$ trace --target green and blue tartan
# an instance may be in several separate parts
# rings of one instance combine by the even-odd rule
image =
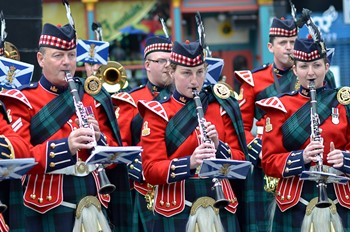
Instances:
[[[300,230],[306,210],[306,205],[300,202],[298,204],[291,208],[283,212],[281,212],[277,205],[276,208],[273,223],[272,231],[277,232],[283,231],[294,232],[300,232]],[[316,186],[316,182],[312,181],[305,181],[302,189],[302,193],[301,197],[309,202],[312,198],[318,197],[318,189]],[[350,231],[350,213],[349,209],[343,207],[338,203],[336,205],[337,211],[342,220],[343,225],[344,227],[344,231]],[[336,198],[334,191],[333,184],[328,184],[326,189],[328,198],[334,201]]]
[[[310,120],[310,112],[311,106],[310,102],[307,102],[292,115],[286,121],[282,126],[283,142],[284,147],[289,151],[298,150],[303,143],[309,138],[311,133]],[[318,94],[317,95],[317,109],[320,121],[320,125],[328,118],[332,111],[332,106],[337,106],[338,102],[336,98],[337,90],[325,90]]]
[[[166,145],[168,156],[170,156],[186,139],[195,129],[198,125],[198,121],[197,116],[195,103],[192,99],[184,106],[170,119],[166,128]],[[222,99],[218,97],[214,94],[212,90],[213,86],[207,86],[204,90],[201,91],[200,96],[204,114],[206,111],[208,106],[211,102],[216,101],[222,106],[227,113],[231,120],[236,132],[242,150],[247,157],[248,152],[246,146],[246,142],[242,118],[238,103],[232,96],[227,99]]]
[[[190,207],[185,206],[184,211],[179,214],[175,215],[171,217],[165,217],[155,212],[155,214],[153,217],[152,231],[182,232],[186,231],[186,224],[190,215]],[[211,197],[215,200],[215,191],[211,190],[213,184],[211,178],[206,179],[187,179],[185,183],[185,189],[188,191],[185,191],[186,196],[184,198],[192,203],[200,197],[206,196]],[[220,209],[220,218],[222,223],[224,227],[227,232],[231,231],[238,232],[240,231],[240,227],[237,218],[236,214],[232,214],[224,209]],[[243,192],[243,189],[239,190]]]

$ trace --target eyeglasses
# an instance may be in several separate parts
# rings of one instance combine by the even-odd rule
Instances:
[[[164,65],[168,63],[169,62],[171,61],[168,59],[160,59],[156,60],[148,59],[150,61],[157,63],[161,65]]]

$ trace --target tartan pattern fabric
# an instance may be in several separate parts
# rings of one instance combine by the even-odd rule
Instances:
[[[321,57],[320,53],[316,50],[310,52],[306,52],[295,50],[294,49],[293,56],[295,59],[308,62],[308,61],[312,61],[318,59],[322,58]]]
[[[75,113],[75,109],[73,99],[69,91],[68,90],[58,96],[51,101],[38,112],[31,120],[30,128],[31,134],[31,144],[35,146],[42,143],[53,134],[59,130],[68,120]],[[79,91],[80,98],[83,92]]]
[[[186,231],[186,224],[190,215],[190,207],[185,206],[185,210],[178,214],[171,217],[165,217],[156,213],[153,217],[153,223],[151,231],[160,231],[181,232]],[[203,196],[207,196],[211,197],[215,199],[215,191],[211,191],[212,183],[211,177],[206,179],[186,179],[185,185],[185,189],[192,191],[185,191],[186,193],[185,199],[192,203],[198,198]],[[232,231],[239,232],[240,230],[239,223],[236,214],[233,214],[224,209],[222,209],[219,214],[222,223],[226,231]]]
[[[191,67],[197,66],[203,63],[203,56],[201,55],[199,55],[194,58],[193,59],[183,55],[172,52],[170,58],[171,61],[178,64]]]
[[[293,73],[291,69],[289,72],[288,72],[278,79],[281,91],[283,93],[292,91],[294,88],[296,77]],[[271,97],[276,96],[279,94],[276,88],[274,83],[269,86],[256,95],[255,101],[259,101],[259,100]],[[255,117],[258,121],[262,118],[265,113],[262,109],[255,105]]]
[[[310,110],[311,106],[309,102],[307,102],[297,111],[290,117],[287,120],[282,126],[283,140],[284,147],[289,151],[298,150],[303,143],[308,139],[311,133],[310,122]],[[331,113],[331,109],[330,105],[335,105],[338,103],[336,99],[336,91],[332,90],[325,90],[318,94],[317,95],[317,107],[318,113],[320,120],[321,125],[324,121],[324,120],[328,118]]]
[[[186,139],[195,129],[198,125],[195,102],[192,100],[180,109],[180,111],[170,119],[167,125],[166,130],[166,145],[168,156],[171,156],[176,150]],[[202,102],[203,112],[205,113],[208,106],[209,95],[202,91],[200,94],[201,102]]]
[[[272,36],[274,36],[289,37],[296,36],[297,34],[297,29],[295,28],[291,30],[280,28],[270,28],[269,35]]]
[[[285,231],[292,232],[300,232],[300,230],[306,210],[306,206],[300,202],[297,205],[289,209],[282,213],[276,205],[276,208],[272,226],[272,231],[275,232]],[[311,181],[304,181],[301,197],[309,202],[312,199],[318,196],[318,189],[315,182]],[[350,214],[348,213],[349,209],[343,208],[340,204],[336,204],[337,211],[342,220],[343,225],[344,227],[344,231],[350,231],[350,226],[349,224],[350,220]],[[332,184],[328,184],[326,190],[327,188],[327,194],[328,198],[334,201],[336,197],[333,186]]]
[[[76,47],[75,38],[69,41],[67,41],[57,37],[49,35],[41,35],[39,41],[39,46],[48,46],[62,50],[70,50],[75,48]]]
[[[157,51],[171,52],[172,48],[172,44],[170,43],[154,43],[156,44],[152,44],[148,46],[144,49],[144,57],[146,57],[149,53]]]
[[[4,54],[4,48],[2,46],[0,49],[0,56],[3,56]]]
[[[43,214],[38,213],[35,211],[25,207],[24,213],[26,225],[26,231],[39,231],[43,232],[60,231],[71,231],[74,225],[75,217],[75,209],[70,208],[63,206],[59,206]],[[64,175],[64,201],[75,204],[78,204],[80,200],[84,197],[88,195],[96,196],[97,193],[94,179],[91,174],[85,177],[79,177]],[[104,214],[106,212],[104,207],[102,207]]]

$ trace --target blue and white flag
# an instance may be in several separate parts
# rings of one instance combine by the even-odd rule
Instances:
[[[104,164],[121,163],[128,164],[132,162],[135,158],[137,158],[142,151],[142,147],[140,146],[127,146],[123,147],[101,146],[96,146],[89,157],[86,161],[87,164]]]
[[[205,81],[204,84],[204,86],[206,86],[217,83],[221,75],[223,68],[224,64],[224,60],[219,58],[208,57],[207,56],[205,60],[208,64],[208,68]]]
[[[0,87],[2,87],[6,89],[13,89],[18,88],[23,85],[29,84],[31,81],[33,73],[34,67],[34,65],[15,60],[7,58],[1,56],[0,59]]]
[[[1,159],[0,162],[0,181],[7,179],[19,179],[24,175],[37,164],[37,163],[34,158],[22,158],[18,159]]]
[[[251,162],[249,161],[230,160],[224,159],[204,159],[202,164],[198,175],[202,177],[222,178],[233,179],[246,179],[246,177],[249,171],[251,166]]]
[[[103,64],[103,65],[107,64],[108,60],[109,50],[109,43],[104,41],[90,40],[78,40],[77,51],[77,62],[81,62],[93,64]]]

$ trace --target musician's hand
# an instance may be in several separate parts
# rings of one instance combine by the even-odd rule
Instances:
[[[210,122],[209,123],[208,121],[204,123],[204,125],[206,128],[206,132],[208,137],[213,141],[215,149],[217,149],[219,145],[219,142],[218,133],[216,129],[215,125]]]
[[[80,150],[83,149],[89,149],[93,148],[93,144],[92,143],[94,140],[93,135],[94,137],[92,130],[89,128],[79,128],[74,130],[70,133],[70,134],[68,138],[68,144],[70,152],[74,155],[75,154]]]
[[[311,162],[317,162],[318,160],[318,155],[321,153],[323,153],[324,147],[319,141],[311,141],[308,145],[304,150],[303,155],[304,163],[307,164]]]
[[[330,144],[330,151],[327,155],[327,162],[333,166],[334,168],[338,168],[343,166],[343,159],[344,157],[342,151],[338,149],[335,149],[334,143],[332,141]]]
[[[96,141],[99,141],[101,134],[98,122],[97,121],[94,117],[90,116],[88,116],[88,122],[90,126],[91,124],[93,128],[95,133],[95,137]]]
[[[190,169],[194,169],[201,165],[203,161],[203,159],[207,159],[214,158],[216,157],[215,152],[216,154],[216,149],[215,149],[213,144],[209,143],[207,144],[203,143],[196,148],[190,158]]]

